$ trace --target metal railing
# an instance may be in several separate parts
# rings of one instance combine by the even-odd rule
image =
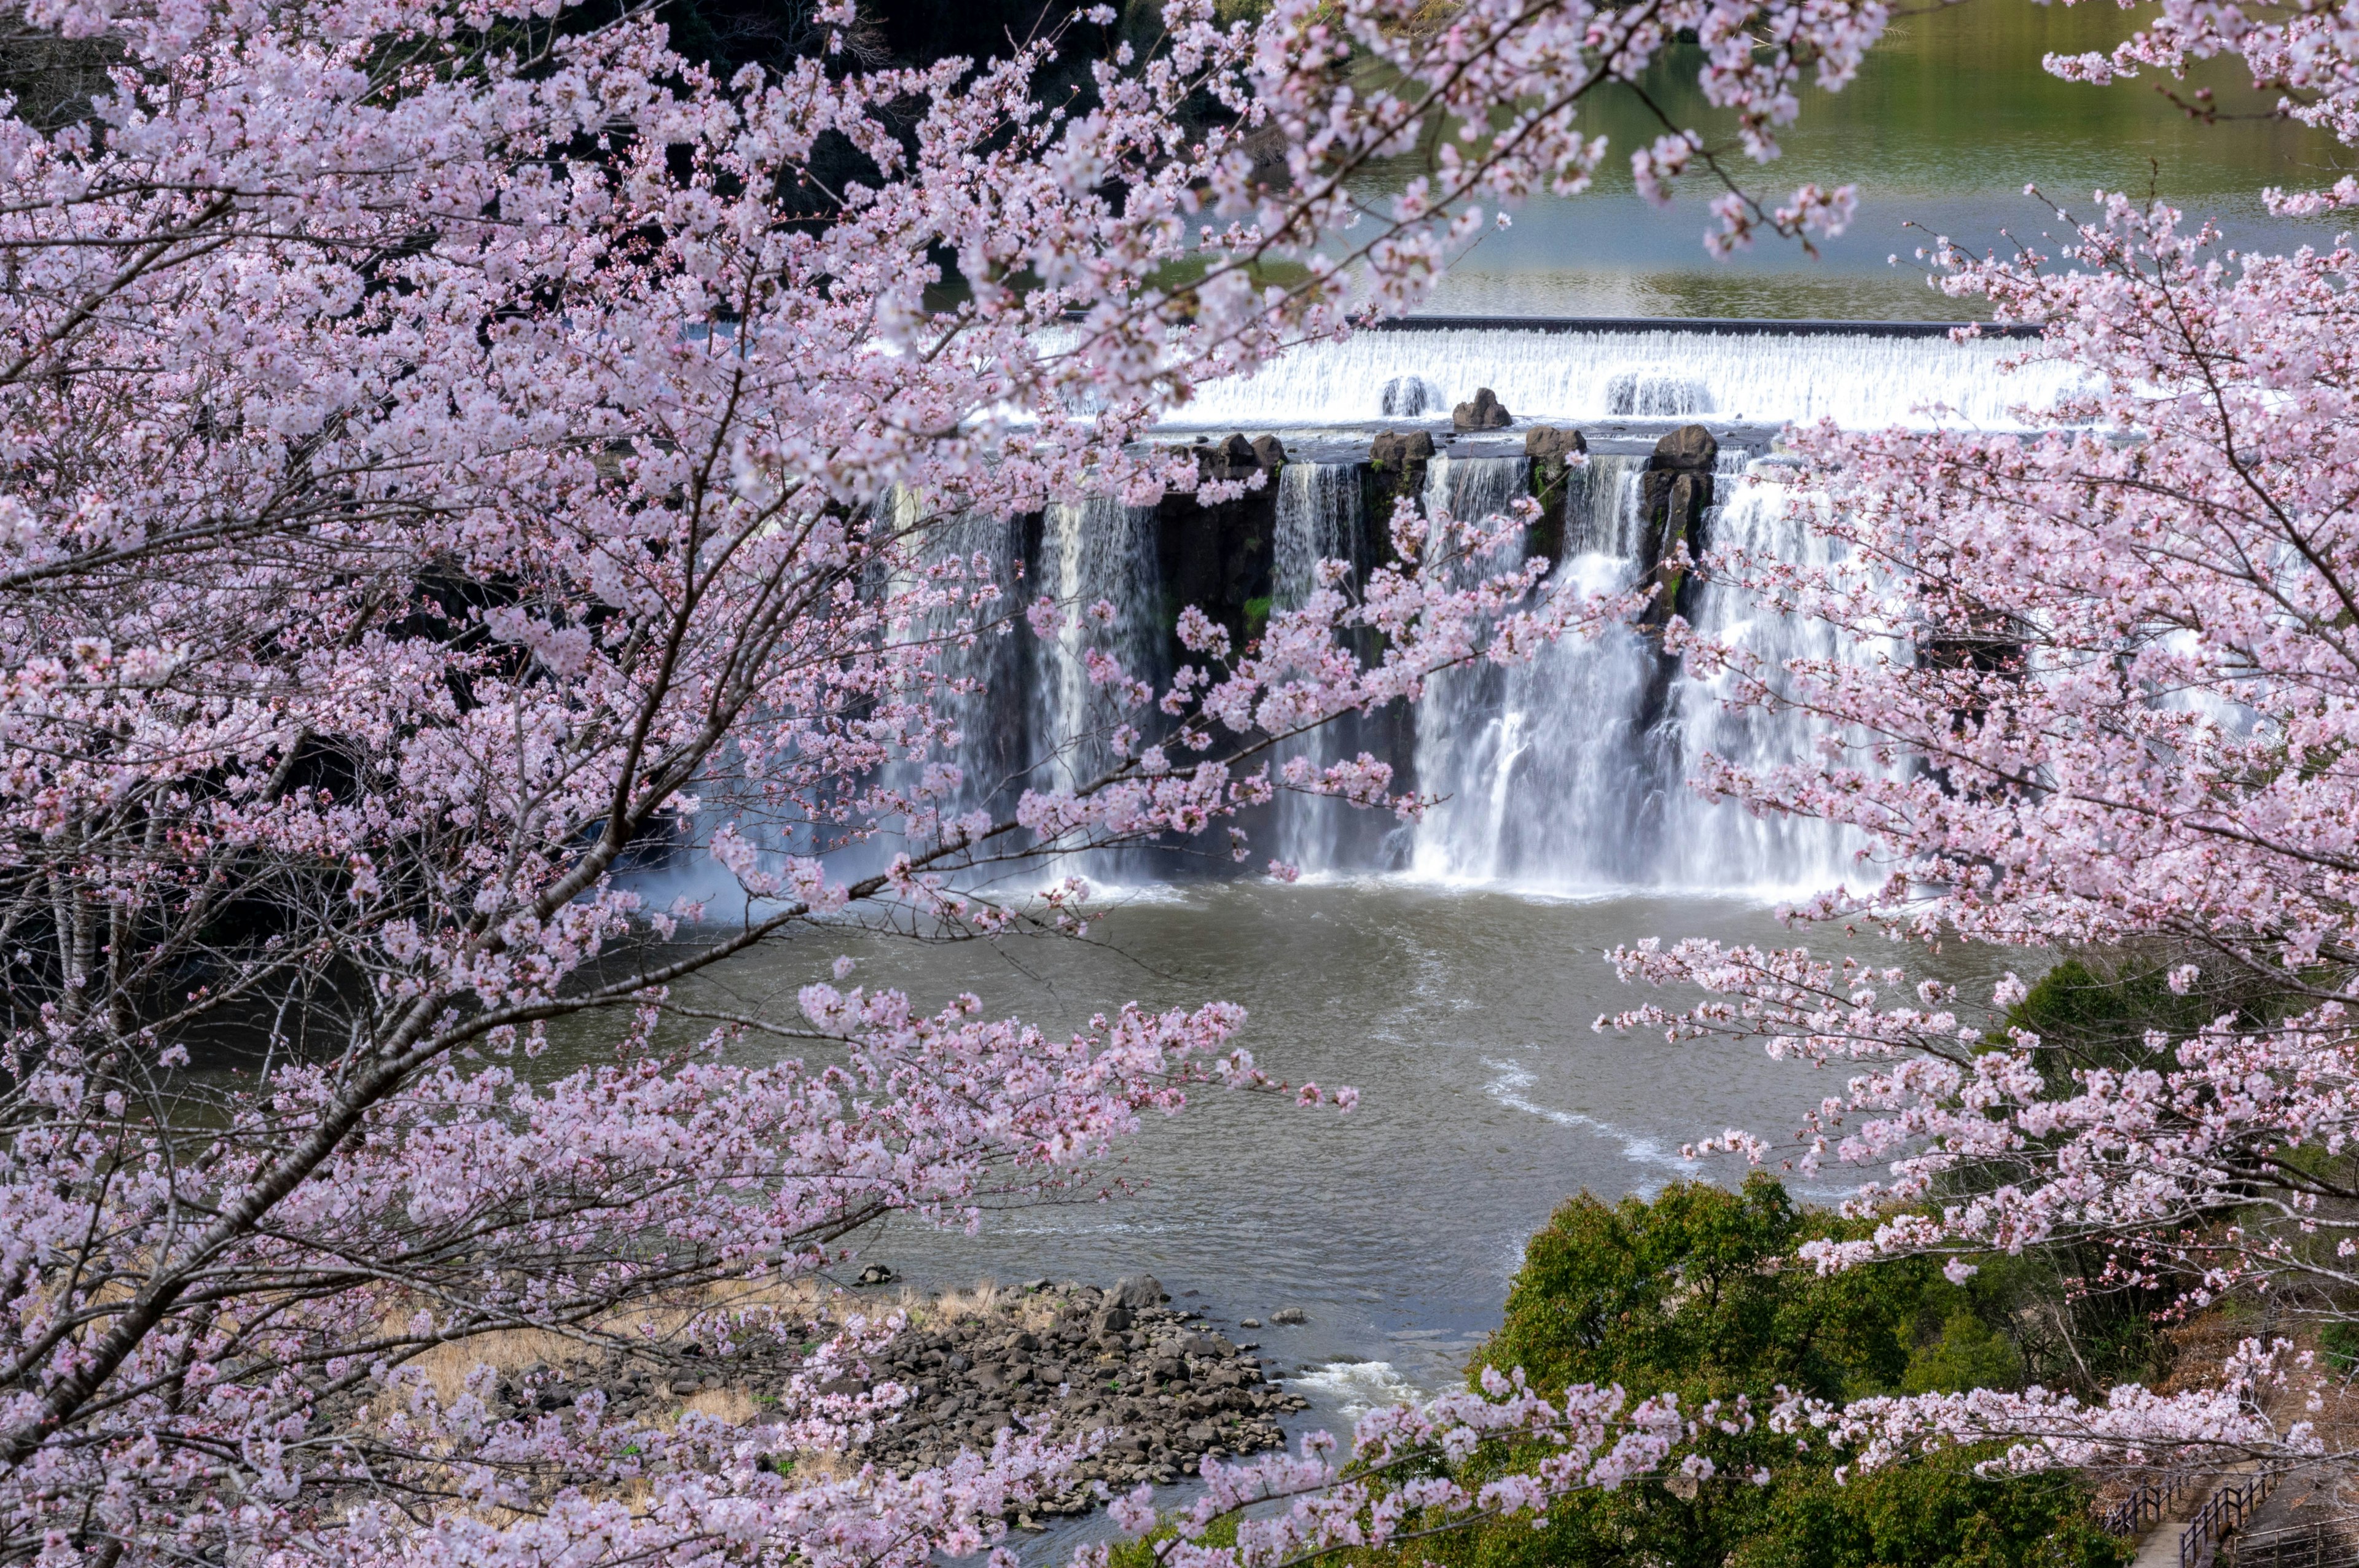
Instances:
[[[2159,1523],[2178,1499],[2200,1478],[2198,1473],[2190,1471],[2172,1471],[2140,1486],[2100,1518],[2100,1528],[2114,1536],[2130,1536],[2149,1523]]]
[[[2223,1563],[2234,1568],[2359,1568],[2359,1549],[2332,1520],[2324,1519],[2235,1536],[2226,1543],[2221,1555]]]
[[[2282,1473],[2275,1469],[2262,1469],[2234,1484],[2222,1487],[2201,1506],[2180,1537],[2180,1568],[2210,1568],[2220,1542],[2237,1530],[2256,1512],[2277,1484]]]

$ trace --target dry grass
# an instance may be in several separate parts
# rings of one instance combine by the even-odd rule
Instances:
[[[969,1290],[947,1292],[929,1299],[905,1288],[898,1304],[913,1324],[947,1323],[971,1317],[1005,1316],[1024,1329],[1037,1331],[1053,1324],[1065,1305],[1063,1299],[1048,1293],[1036,1294],[985,1280]]]
[[[488,1366],[499,1372],[512,1372],[539,1363],[556,1366],[584,1354],[581,1342],[549,1330],[528,1328],[497,1331],[433,1346],[412,1359],[407,1365],[424,1375],[440,1400],[446,1403],[460,1395],[477,1366]]]
[[[715,1418],[734,1425],[748,1425],[756,1422],[763,1412],[752,1396],[745,1389],[733,1387],[717,1390],[707,1390],[688,1397],[683,1402],[681,1413],[692,1412]]]

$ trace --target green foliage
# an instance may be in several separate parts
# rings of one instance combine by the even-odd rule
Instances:
[[[1785,1261],[1804,1239],[1844,1234],[1846,1222],[1798,1206],[1776,1180],[1756,1174],[1737,1193],[1699,1184],[1673,1184],[1656,1198],[1608,1204],[1584,1195],[1564,1204],[1529,1244],[1500,1327],[1475,1364],[1521,1368],[1544,1393],[1575,1383],[1619,1383],[1635,1397],[1675,1391],[1684,1409],[1744,1394],[1764,1410],[1782,1386],[1835,1400],[1909,1389],[2018,1383],[2023,1361],[2005,1332],[2004,1293],[1951,1285],[1926,1260],[1901,1260],[1827,1278]],[[1666,1568],[2121,1568],[2125,1549],[2093,1525],[2085,1486],[2076,1476],[1979,1477],[1972,1466],[1987,1454],[1954,1451],[1864,1476],[1839,1473],[1840,1454],[1761,1428],[1702,1440],[1716,1474],[1694,1487],[1649,1482],[1560,1501],[1540,1526],[1522,1518],[1424,1541],[1399,1562],[1430,1561],[1449,1568],[1545,1568],[1647,1564]],[[1531,1462],[1528,1453],[1479,1460],[1473,1474]]]
[[[1915,1304],[1936,1277],[1930,1266],[1913,1260],[1822,1280],[1777,1266],[1800,1241],[1829,1231],[1823,1218],[1810,1222],[1775,1179],[1756,1173],[1739,1194],[1704,1184],[1673,1184],[1651,1203],[1632,1196],[1613,1206],[1585,1194],[1566,1202],[1527,1245],[1525,1265],[1511,1287],[1504,1325],[1481,1353],[1484,1364],[1524,1368],[1536,1386],[1553,1390],[1572,1383],[1612,1383],[1706,1399],[1780,1384],[1832,1399],[1892,1389],[1908,1365]]]
[[[1156,1547],[1176,1538],[1178,1532],[1174,1526],[1165,1523],[1145,1538],[1115,1541],[1110,1551],[1106,1568],[1159,1568],[1160,1560],[1156,1553]],[[1214,1522],[1200,1540],[1199,1544],[1215,1549],[1234,1547],[1240,1520],[1235,1515]]]
[[[2072,1475],[1984,1477],[1973,1474],[1973,1464],[1992,1454],[1969,1450],[1935,1454],[1904,1467],[1838,1483],[1831,1467],[1816,1469],[1772,1487],[1763,1527],[1744,1541],[1727,1561],[1729,1568],[2119,1568],[2131,1555],[2128,1544],[2101,1532],[2091,1517],[2085,1487]]]
[[[2129,964],[2110,974],[2102,974],[2082,958],[2068,958],[2050,968],[2005,1017],[2006,1027],[2034,1032],[2041,1038],[2041,1069],[2051,1091],[2068,1090],[2073,1068],[2150,1065],[2153,1054],[2144,1042],[2148,1029],[2160,1029],[2175,1039],[2197,1032],[2223,1011],[2242,1012],[2239,1000],[2198,991],[2181,996],[2169,990],[2167,964]],[[1993,1044],[2005,1044],[2002,1034]]]
[[[2347,1371],[2359,1364],[2359,1325],[2338,1320],[2326,1323],[2320,1329],[2319,1337],[2325,1358],[2337,1370]]]
[[[1946,1318],[1940,1338],[1917,1349],[1910,1357],[1901,1382],[1906,1393],[1961,1392],[1978,1388],[2015,1389],[2023,1383],[2023,1359],[2014,1346],[1969,1310],[1962,1308]]]
[[[1246,638],[1250,640],[1260,637],[1266,629],[1274,600],[1270,595],[1245,599],[1243,605]]]

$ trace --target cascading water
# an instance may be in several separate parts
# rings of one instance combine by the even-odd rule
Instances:
[[[1571,638],[1514,667],[1478,665],[1432,681],[1417,712],[1417,782],[1421,792],[1448,796],[1408,832],[1408,870],[1424,879],[1561,888],[1626,884],[1652,881],[1647,819],[1660,787],[1649,757],[1660,741],[1646,721],[1656,654],[1636,633],[1613,630],[1593,639]],[[1638,494],[1644,459],[1597,456],[1568,498],[1566,557],[1550,579],[1559,591],[1593,592],[1627,588],[1637,576]],[[1521,460],[1489,460],[1437,466],[1429,488],[1457,515],[1502,510],[1524,486]]]
[[[1315,567],[1321,559],[1339,559],[1358,565],[1362,504],[1358,465],[1339,463],[1291,462],[1281,470],[1275,511],[1273,572],[1276,606],[1285,609],[1300,605],[1313,589]]]
[[[1281,470],[1274,516],[1273,554],[1274,608],[1299,607],[1315,587],[1316,564],[1330,559],[1350,562],[1361,569],[1362,498],[1360,470],[1356,464],[1293,462]],[[1356,839],[1366,837],[1364,827],[1345,819],[1362,814],[1333,801],[1288,793],[1280,795],[1275,813],[1277,857],[1291,865],[1331,871],[1351,857]],[[1364,738],[1357,716],[1348,716],[1311,734],[1284,741],[1273,752],[1272,772],[1280,774],[1288,762],[1302,757],[1317,767],[1357,752]]]
[[[1130,678],[1156,679],[1160,675],[1156,509],[1125,505],[1114,497],[1093,497],[1078,504],[1052,504],[1044,514],[1036,580],[1066,611],[1053,635],[1036,641],[1031,731],[1040,756],[1036,784],[1071,786],[1096,777],[1111,761],[1108,736],[1125,718],[1109,690],[1093,680],[1086,652],[1093,646],[1112,654]],[[1112,627],[1098,626],[1092,613],[1100,603],[1113,608]]]
[[[1516,417],[1573,422],[1711,413],[1716,419],[1770,424],[1830,419],[1853,429],[1932,422],[1920,405],[1948,405],[1947,419],[1986,427],[2019,426],[2018,405],[2035,424],[2071,381],[2068,372],[2048,363],[2006,373],[2000,362],[2021,346],[1996,340],[1860,332],[1794,336],[1653,328],[1557,331],[1485,328],[1364,331],[1343,341],[1303,344],[1248,379],[1216,379],[1201,384],[1174,422],[1190,427],[1298,429],[1436,414],[1487,385]]]
[[[1682,886],[1730,885],[1797,889],[1830,887],[1855,874],[1856,836],[1805,818],[1757,816],[1680,786],[1666,795],[1658,865],[1662,881]],[[1798,714],[1731,709],[1726,701],[1734,676],[1724,674],[1710,679],[1681,678],[1673,686],[1666,734],[1674,746],[1682,779],[1695,775],[1707,754],[1747,770],[1803,760],[1811,740],[1811,723]],[[1802,566],[1838,565],[1838,549],[1789,511],[1786,485],[1722,478],[1725,500],[1711,521],[1711,546]],[[1766,611],[1739,589],[1707,583],[1697,596],[1693,623],[1706,638],[1743,644],[1773,671],[1791,660],[1836,660],[1849,652],[1845,642],[1826,623]]]
[[[916,633],[934,643],[934,665],[941,683],[931,699],[935,713],[954,726],[955,737],[940,761],[956,768],[959,779],[953,787],[934,786],[943,816],[955,816],[979,806],[1001,804],[1026,770],[1024,726],[1006,721],[1008,695],[1024,689],[1024,650],[1008,623],[1020,607],[1021,587],[1016,573],[1022,557],[1023,530],[1021,520],[964,512],[929,524],[916,545],[918,558],[931,563],[957,561],[969,589],[995,582],[1001,596],[995,605],[937,610]],[[892,502],[897,522],[908,527],[912,503],[897,490]]]
[[[1571,637],[1514,667],[1481,662],[1435,678],[1414,710],[1346,719],[1280,747],[1270,762],[1327,763],[1367,751],[1395,764],[1397,784],[1444,798],[1418,824],[1289,793],[1249,823],[1256,848],[1314,874],[1400,874],[1438,882],[1573,891],[1635,887],[1780,890],[1831,883],[1849,871],[1844,839],[1816,823],[1756,817],[1689,787],[1708,754],[1750,768],[1805,756],[1810,734],[1798,717],[1728,710],[1724,682],[1693,679],[1636,632]],[[1905,418],[1911,405],[1939,396],[1995,422],[2008,401],[2036,402],[2057,383],[1996,373],[1997,344],[1831,333],[1791,338],[1660,330],[1544,331],[1484,328],[1381,333],[1304,348],[1248,383],[1211,384],[1191,409],[1232,428],[1301,428],[1374,417],[1380,401],[1400,417],[1430,418],[1445,397],[1492,385],[1524,424],[1537,418],[1657,420],[1652,429],[1589,426],[1599,450],[1565,475],[1564,531],[1551,582],[1574,594],[1629,588],[1645,568],[1644,452],[1669,422],[1704,415],[1723,434],[1717,507],[1705,523],[1707,541],[1795,562],[1819,546],[1785,510],[1778,487],[1745,483],[1744,464],[1768,438],[1733,421],[1830,414],[1854,427]],[[1363,579],[1380,544],[1362,506],[1365,464],[1353,460],[1285,462],[1266,522],[1206,525],[1108,498],[1049,508],[1041,517],[916,519],[900,498],[888,516],[922,535],[921,559],[962,558],[1006,585],[1005,617],[1044,591],[1066,611],[1051,633],[968,636],[951,613],[916,630],[940,643],[940,708],[956,738],[926,763],[897,764],[895,787],[929,786],[943,813],[1008,809],[1017,789],[1084,784],[1111,762],[1110,731],[1126,720],[1153,734],[1158,717],[1123,710],[1093,672],[1090,649],[1109,653],[1133,678],[1164,679],[1171,614],[1165,569],[1197,582],[1259,579],[1277,611],[1303,602],[1321,558],[1343,558]],[[1741,640],[1767,663],[1843,654],[1825,630],[1759,611],[1734,589],[1700,579],[1681,606],[1704,634]],[[1426,465],[1425,504],[1469,519],[1503,512],[1529,489],[1527,460],[1498,455],[1490,437],[1435,454]],[[1169,860],[1127,852],[1057,867],[1126,881],[1171,874]],[[1252,634],[1258,611],[1247,599],[1226,609]],[[1087,617],[1100,600],[1114,610],[1110,627]],[[1220,551],[1220,572],[1203,573],[1206,550]]]
[[[1809,723],[1795,715],[1727,711],[1724,683],[1689,679],[1636,632],[1611,630],[1593,637],[1571,636],[1520,665],[1476,665],[1439,676],[1415,710],[1414,780],[1420,792],[1447,797],[1397,838],[1389,865],[1421,880],[1571,892],[1634,887],[1788,889],[1832,883],[1845,869],[1845,840],[1819,823],[1756,818],[1731,806],[1704,800],[1687,785],[1710,753],[1745,766],[1798,759],[1809,742]],[[1598,455],[1571,476],[1564,556],[1549,580],[1559,591],[1588,593],[1628,589],[1641,573],[1643,456]],[[1710,541],[1798,560],[1812,546],[1801,524],[1787,515],[1780,487],[1745,484],[1745,454],[1732,451],[1720,460],[1718,481],[1729,500],[1706,519]],[[1706,582],[1693,604],[1700,631],[1741,641],[1772,665],[1794,656],[1832,656],[1840,651],[1825,629],[1758,613],[1739,590]],[[1427,500],[1464,519],[1498,514],[1526,491],[1527,470],[1523,459],[1435,459],[1428,479]],[[1332,806],[1312,802],[1280,820],[1287,857],[1313,872],[1370,871],[1385,865],[1342,852]]]

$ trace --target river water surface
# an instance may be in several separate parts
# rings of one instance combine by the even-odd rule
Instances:
[[[1123,894],[1087,944],[1063,939],[943,945],[829,934],[736,964],[718,979],[736,1004],[786,1017],[795,988],[821,976],[838,949],[856,957],[855,983],[904,988],[928,1008],[971,989],[987,1010],[1067,1029],[1126,999],[1158,1007],[1230,999],[1250,1011],[1243,1042],[1272,1073],[1362,1091],[1355,1112],[1301,1109],[1282,1098],[1207,1089],[1179,1118],[1154,1120],[1130,1143],[1117,1173],[1136,1189],[1107,1199],[992,1213],[974,1237],[896,1221],[860,1239],[860,1262],[884,1261],[920,1290],[1043,1276],[1101,1282],[1144,1270],[1234,1337],[1256,1341],[1313,1402],[1296,1427],[1339,1426],[1373,1400],[1456,1384],[1469,1351],[1495,1325],[1525,1240],[1568,1195],[1649,1193],[1673,1178],[1741,1179],[1741,1164],[1683,1161],[1681,1143],[1735,1125],[1782,1141],[1818,1098],[1840,1087],[1829,1074],[1769,1060],[1757,1047],[1593,1031],[1593,1020],[1655,994],[1618,983],[1603,955],[1614,945],[1649,935],[1793,942],[1766,903],[1687,895],[1549,898],[1371,879],[1320,885],[1190,884]],[[2001,955],[1972,949],[1946,958],[1954,978],[1995,976]],[[1310,1320],[1299,1328],[1267,1325],[1279,1307],[1299,1306]],[[1840,1173],[1800,1190],[1825,1198],[1843,1191]]]

